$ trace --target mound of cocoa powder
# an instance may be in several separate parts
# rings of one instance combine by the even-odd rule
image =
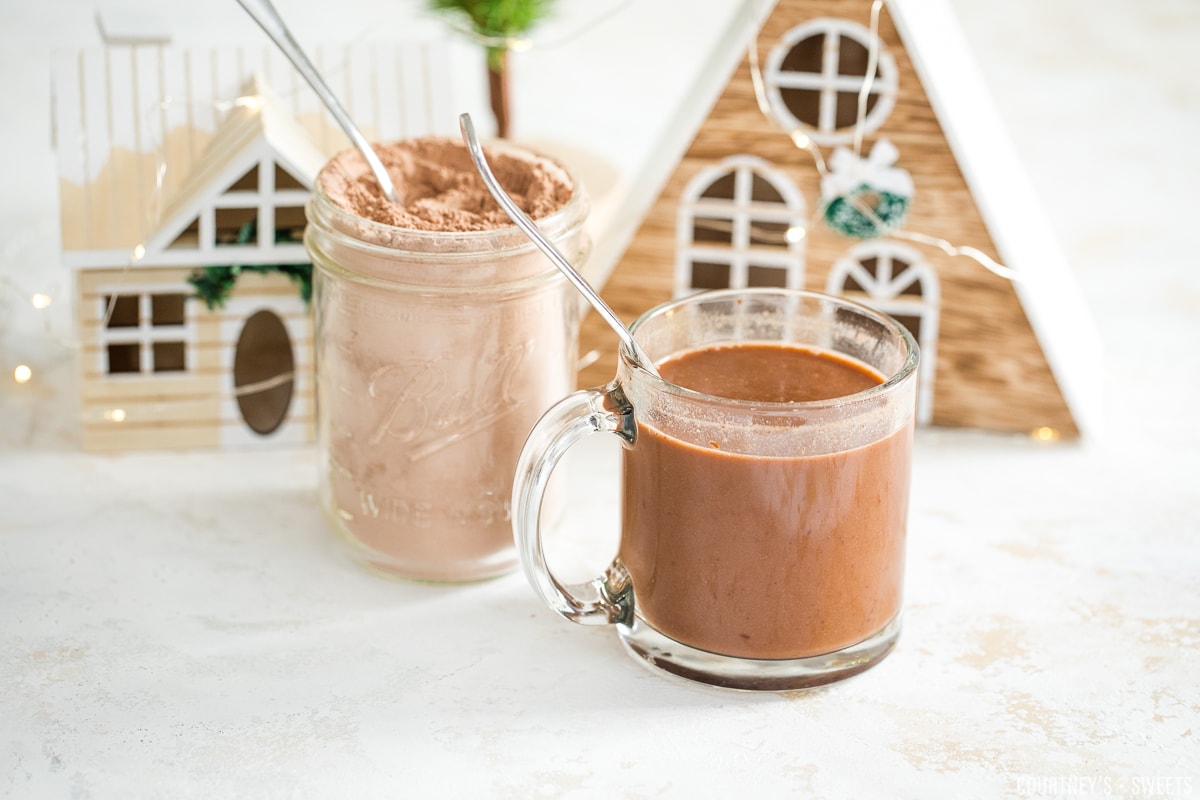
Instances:
[[[512,226],[511,220],[494,201],[477,172],[465,145],[450,138],[422,137],[374,146],[395,184],[398,202],[393,204],[386,198],[358,151],[349,150],[336,157],[320,176],[323,191],[335,204],[362,217],[400,228],[428,231],[467,231],[488,230]],[[548,159],[487,147],[483,149],[495,176],[521,209],[535,220],[561,209],[570,199],[575,189],[567,172]]]

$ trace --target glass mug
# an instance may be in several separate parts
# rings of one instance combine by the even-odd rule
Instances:
[[[646,313],[631,326],[635,338],[655,364],[720,346],[754,347],[767,361],[735,368],[761,374],[777,373],[783,348],[815,352],[822,363],[870,374],[871,387],[828,399],[791,402],[729,399],[684,388],[651,374],[623,347],[615,380],[605,387],[571,394],[548,411],[530,433],[518,463],[512,501],[514,537],[525,574],[539,596],[557,613],[581,624],[614,624],[626,650],[644,663],[681,677],[725,688],[790,691],[854,676],[889,654],[899,635],[917,372],[919,352],[912,335],[892,318],[847,299],[789,289],[745,289],[701,293],[668,302]],[[617,556],[602,576],[587,583],[563,585],[546,565],[539,519],[543,493],[558,460],[573,443],[596,431],[614,434],[623,441],[622,527]]]

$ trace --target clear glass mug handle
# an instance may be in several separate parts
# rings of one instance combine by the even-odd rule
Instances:
[[[552,472],[569,448],[585,436],[596,433],[614,433],[630,446],[636,440],[636,427],[632,407],[618,384],[611,384],[603,389],[576,392],[556,404],[538,421],[527,439],[517,464],[512,497],[514,538],[524,573],[536,592],[549,607],[566,618],[581,624],[631,623],[633,611],[632,591],[628,575],[618,561],[614,562],[604,574],[586,583],[564,585],[550,571],[544,555],[540,522],[542,500]]]

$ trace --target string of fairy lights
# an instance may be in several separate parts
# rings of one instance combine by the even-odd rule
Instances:
[[[34,383],[43,369],[34,353],[37,336],[68,349],[73,343],[53,334],[49,313],[57,298],[48,291],[30,291],[8,276],[0,275],[0,297],[3,301],[0,312],[0,344],[4,345],[3,353],[4,359],[3,367],[11,383],[22,386]],[[38,324],[22,326],[22,330],[15,330],[14,319],[20,315],[22,309],[29,310],[39,318]],[[26,345],[21,353],[17,348],[18,343]]]
[[[887,195],[876,186],[864,186],[852,178],[838,182],[837,168],[845,165],[846,171],[852,172],[862,158],[868,105],[878,74],[881,44],[879,22],[884,0],[873,0],[870,10],[867,43],[867,59],[862,82],[856,97],[856,116],[852,131],[852,150],[835,152],[832,159],[826,159],[820,147],[808,132],[781,119],[771,105],[758,56],[759,43],[756,36],[747,51],[753,93],[760,113],[782,129],[795,146],[810,157],[822,183],[822,195],[826,194],[826,186],[837,186],[815,211],[813,216],[826,216],[834,204],[843,204],[865,221],[854,234],[863,238],[885,237],[909,241],[937,248],[949,257],[964,257],[972,260],[994,274],[1009,281],[1019,281],[1017,273],[976,247],[955,244],[943,238],[901,228],[903,211],[888,219],[880,213],[879,197]],[[875,177],[888,173],[907,175],[901,169],[880,170],[876,168]],[[803,232],[788,232],[792,236],[803,236]],[[911,195],[911,181],[907,189]]]
[[[56,366],[60,357],[38,357],[37,335],[62,351],[62,358],[70,358],[81,346],[77,339],[55,333],[50,311],[61,303],[57,290],[43,287],[33,290],[0,273],[0,364],[10,385],[29,387],[37,384],[43,373]],[[939,237],[901,228],[901,218],[887,218],[879,213],[878,192],[860,191],[858,186],[840,191],[833,200],[825,196],[813,215],[825,216],[832,201],[842,201],[869,225],[867,238],[878,236],[905,240],[936,248],[948,256],[969,258],[1003,279],[1018,280],[1016,273],[976,247],[956,244]],[[759,43],[756,36],[747,50],[754,96],[761,113],[775,124],[813,164],[824,185],[837,176],[840,161],[846,163],[845,154],[836,152],[828,159],[820,146],[804,128],[786,122],[772,107],[758,56]],[[862,159],[869,101],[878,72],[881,44],[878,27],[884,0],[874,0],[871,6],[867,42],[867,62],[856,100],[856,114],[850,151],[854,159]],[[294,377],[291,369],[271,377],[229,389],[235,397],[268,390]],[[756,240],[794,241],[807,233],[801,226],[751,230]],[[164,193],[167,165],[159,160],[154,171],[153,202],[161,202]],[[213,106],[219,115],[242,106],[253,109],[261,102],[259,97],[249,96]],[[105,419],[112,422],[124,422],[126,414],[120,407],[105,410]],[[134,248],[125,271],[130,272],[145,252],[140,244]],[[538,41],[539,46],[556,46],[577,36],[582,29],[569,31],[560,41]],[[30,313],[40,318],[32,324],[13,324],[11,319]],[[0,262],[0,271],[19,260],[9,249]],[[113,294],[103,312],[102,326],[110,318],[117,297]],[[632,0],[615,0],[616,5],[608,8],[602,18],[623,9]],[[531,41],[505,41],[504,45],[518,49],[529,47]],[[464,31],[483,45],[498,44],[471,32]],[[154,108],[149,118],[161,119],[163,108]],[[719,220],[705,220],[704,225],[729,225]],[[18,319],[17,323],[28,323],[29,319]]]
[[[970,259],[1000,278],[1016,283],[1022,279],[1016,271],[1000,263],[977,247],[953,243],[941,237],[901,228],[905,209],[902,205],[898,214],[886,216],[879,212],[888,196],[879,186],[861,182],[858,172],[872,173],[872,179],[902,178],[908,180],[907,195],[912,193],[911,179],[904,170],[891,167],[898,155],[888,141],[880,140],[866,159],[862,154],[870,98],[878,76],[882,42],[879,33],[880,16],[885,0],[873,0],[870,8],[868,34],[866,38],[867,60],[857,95],[851,149],[838,148],[828,160],[815,140],[802,126],[790,124],[772,107],[758,56],[759,41],[757,35],[750,43],[747,54],[754,97],[760,113],[780,129],[798,149],[810,157],[820,179],[822,200],[809,222],[810,226],[820,218],[839,232],[855,238],[888,238],[916,243],[936,248],[949,257]],[[858,216],[857,229],[840,228],[830,212],[836,204],[841,204]],[[1053,428],[1042,426],[1030,432],[1037,441],[1056,441],[1060,434]],[[784,235],[788,242],[806,236],[808,231],[789,228]],[[882,145],[893,152],[883,152],[882,159],[876,157]]]
[[[82,346],[73,334],[59,334],[50,319],[52,307],[60,312],[63,299],[57,289],[31,290],[3,272],[11,266],[13,276],[19,264],[28,260],[12,253],[10,244],[0,256],[0,367],[4,372],[0,384],[19,387],[35,387],[46,372],[72,356]],[[516,51],[563,46],[630,6],[633,0],[610,0],[582,13],[573,13],[542,29],[537,29],[520,37],[492,37],[463,25],[451,25],[462,35],[482,46],[503,46]],[[152,195],[147,213],[151,216],[161,209],[168,169],[161,152],[155,151]],[[267,390],[293,377],[292,371],[231,389],[235,397]],[[252,108],[260,99],[252,94],[229,101],[214,101],[210,110],[219,116],[239,107]],[[157,104],[146,112],[142,125],[150,129],[165,116],[165,106]],[[49,359],[39,353],[39,338],[62,354]],[[127,272],[141,260],[144,250],[140,243],[131,251]],[[124,409],[114,408],[105,412],[106,419],[115,422],[125,421]],[[113,294],[102,313],[101,326],[111,317],[116,298]],[[340,73],[346,65],[333,62],[324,68],[331,77]],[[300,88],[293,87],[280,93],[279,98],[286,100]],[[42,318],[32,322],[24,318],[28,310]],[[178,106],[184,100],[171,98],[164,102]]]

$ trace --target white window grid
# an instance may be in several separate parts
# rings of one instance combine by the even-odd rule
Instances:
[[[768,55],[763,74],[768,104],[778,123],[786,130],[802,130],[817,144],[830,146],[850,143],[855,137],[854,127],[839,129],[836,124],[838,94],[848,93],[858,95],[869,76],[838,75],[839,54],[843,38],[854,40],[869,51],[874,47],[878,55],[877,77],[872,78],[869,93],[876,98],[876,105],[864,116],[861,133],[868,134],[878,130],[893,110],[898,89],[898,72],[894,58],[881,41],[862,25],[843,19],[819,18],[790,29]],[[818,35],[824,35],[821,72],[817,73],[783,70],[783,64],[787,56],[799,42]],[[809,89],[819,92],[819,107],[817,124],[797,118],[783,101],[783,89]]]
[[[101,289],[99,300],[98,372],[116,380],[150,376],[168,378],[190,373],[193,369],[195,356],[195,326],[188,312],[188,302],[194,292],[188,284],[169,285],[139,286],[119,285]],[[184,299],[184,324],[153,324],[152,304],[154,295],[182,295]],[[138,296],[138,326],[107,327],[110,297]],[[109,372],[108,345],[136,344],[139,349],[139,370],[135,372]],[[182,342],[184,349],[184,370],[155,372],[154,345],[158,343],[175,343]]]
[[[773,168],[762,158],[746,155],[728,157],[718,164],[701,171],[687,184],[682,192],[677,219],[674,294],[678,297],[692,292],[693,265],[697,262],[726,264],[730,267],[729,288],[746,288],[751,267],[777,268],[785,271],[785,285],[790,288],[802,288],[804,280],[807,207],[802,194],[785,174]],[[720,245],[699,243],[694,240],[694,230],[697,220],[713,220],[728,224],[731,232],[730,243]],[[766,247],[753,245],[752,234],[755,223],[783,224],[786,232],[783,247]],[[708,198],[702,196],[715,182],[731,174],[734,178],[733,198],[729,199]],[[754,180],[756,176],[764,180],[783,198],[783,202],[753,201]]]
[[[275,190],[275,172],[276,162],[270,158],[263,158],[258,163],[258,185],[256,190],[240,189],[228,191],[213,199],[211,204],[201,209],[197,215],[198,249],[202,251],[235,251],[241,248],[249,249],[274,247],[275,213],[277,208],[303,208],[309,198],[309,192],[302,189]],[[239,209],[255,209],[257,221],[257,240],[241,244],[216,244],[217,210],[235,210]]]

